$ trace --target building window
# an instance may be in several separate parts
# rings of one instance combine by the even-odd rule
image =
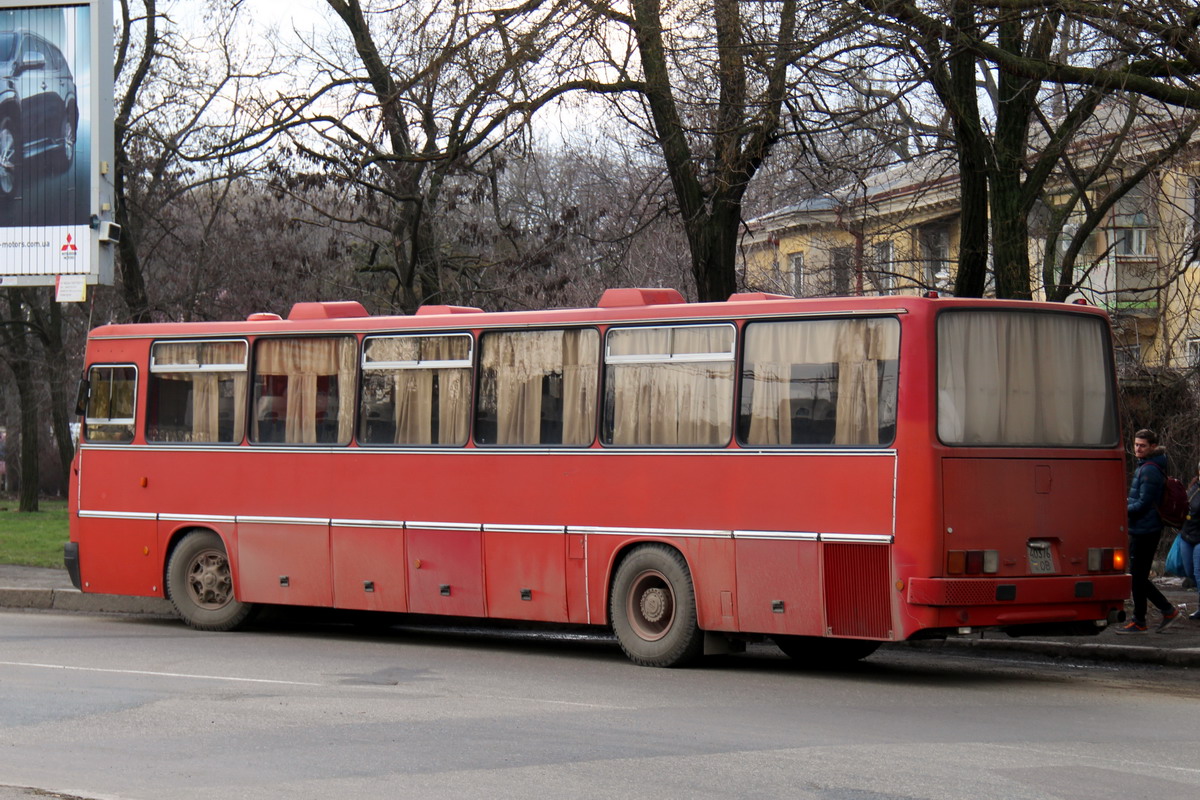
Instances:
[[[949,284],[950,271],[949,227],[943,224],[924,226],[919,233],[919,242],[923,267],[923,277],[926,288],[935,289]]]
[[[794,296],[801,296],[805,287],[805,276],[804,272],[805,260],[803,252],[795,252],[788,256],[789,265],[790,293]]]
[[[1144,257],[1152,254],[1151,233],[1157,222],[1153,200],[1153,188],[1150,179],[1146,179],[1117,200],[1114,209],[1112,228],[1110,232],[1110,245],[1115,255],[1129,257]]]
[[[1193,368],[1200,367],[1200,338],[1189,338],[1186,343],[1187,366]]]
[[[1112,245],[1114,253],[1119,256],[1141,257],[1149,255],[1148,245],[1150,229],[1142,227],[1129,227],[1127,228],[1116,228],[1112,230]]]
[[[874,287],[880,294],[889,294],[895,286],[894,246],[891,240],[874,244],[871,253],[871,262],[869,271],[869,276]]]
[[[1190,213],[1191,224],[1189,234],[1190,238],[1189,245],[1191,266],[1200,266],[1200,176],[1192,176],[1189,180],[1189,201],[1188,206]]]
[[[1114,347],[1114,355],[1117,368],[1120,374],[1125,374],[1129,371],[1134,369],[1141,363],[1141,349],[1139,345],[1120,345]]]
[[[832,249],[831,258],[831,293],[835,295],[850,295],[854,269],[854,249],[850,247],[837,247]]]

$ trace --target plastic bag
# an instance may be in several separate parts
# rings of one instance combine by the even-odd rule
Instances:
[[[1183,562],[1181,537],[1177,534],[1171,547],[1166,560],[1164,569],[1167,576],[1186,577],[1186,569]]]

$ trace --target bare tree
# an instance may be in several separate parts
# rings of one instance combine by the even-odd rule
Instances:
[[[474,176],[486,187],[488,164],[501,163],[533,113],[556,98],[590,84],[570,80],[555,64],[557,55],[576,46],[583,33],[576,7],[565,0],[499,6],[494,3],[443,0],[375,9],[356,0],[327,0],[350,42],[310,43],[307,61],[317,77],[312,84],[279,101],[278,127],[292,132],[292,151],[280,157],[278,186],[305,200],[336,224],[357,226],[362,240],[360,269],[389,278],[392,307],[411,310],[425,302],[454,302],[457,288],[473,281],[459,272],[469,264],[444,248],[437,224],[448,184]]]

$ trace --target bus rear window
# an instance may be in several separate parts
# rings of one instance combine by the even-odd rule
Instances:
[[[135,404],[137,372],[134,366],[93,366],[89,372],[89,392],[85,416],[84,437],[89,442],[128,443],[133,441],[134,433]]]
[[[1101,319],[1076,315],[1038,312],[961,310],[943,312],[938,318],[938,434],[943,443],[961,445],[1045,446],[1112,446],[1118,437],[1106,328]]]
[[[188,341],[155,343],[151,352],[150,382],[148,388],[146,438],[152,442],[239,443],[243,436],[247,382],[247,343],[240,341]]]
[[[745,444],[759,446],[788,445],[877,445],[890,443],[895,437],[900,323],[894,318],[866,319],[861,318],[748,323],[746,329],[738,435]]]

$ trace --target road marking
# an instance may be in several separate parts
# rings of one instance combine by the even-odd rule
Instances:
[[[512,701],[524,703],[539,703],[608,710],[638,710],[639,706],[629,706],[559,700],[541,698],[495,695],[471,694],[473,695],[461,695],[467,697],[490,700]]]
[[[22,662],[12,662],[0,661],[0,666],[27,667],[34,668],[133,675],[160,677],[183,678],[220,681],[241,682],[301,686],[324,686],[319,683],[223,676],[132,670],[111,669]]]

